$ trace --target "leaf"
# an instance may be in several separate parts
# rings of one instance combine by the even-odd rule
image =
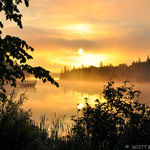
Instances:
[[[26,7],[29,7],[29,0],[24,0]]]
[[[1,21],[0,22],[0,27],[3,28],[3,25]]]

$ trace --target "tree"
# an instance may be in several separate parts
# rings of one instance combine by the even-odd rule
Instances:
[[[25,71],[30,74],[34,75],[35,78],[39,78],[40,79],[44,82],[48,81],[55,85],[59,87],[58,83],[50,76],[50,72],[41,67],[34,67],[28,64],[26,60],[33,59],[33,57],[26,51],[31,50],[29,51],[34,51],[34,49],[30,46],[23,40],[17,37],[12,36],[8,35],[6,37],[2,38],[2,32],[3,24],[0,20],[0,99],[4,101],[6,91],[4,87],[4,84],[9,84],[12,86],[16,87],[16,79],[23,81],[25,80],[25,75],[24,73]],[[0,12],[4,12],[5,16],[6,16],[6,20],[14,21],[20,28],[23,28],[21,20],[22,16],[18,7],[20,5],[19,4],[23,3],[23,0],[0,0]],[[29,5],[29,0],[24,0],[25,6],[28,7]]]
[[[140,93],[140,91],[135,90],[133,85],[125,81],[123,85],[118,87],[115,86],[113,81],[110,81],[104,88],[103,92],[104,96],[105,102],[97,99],[95,102],[95,106],[91,106],[88,102],[87,97],[85,105],[81,111],[83,113],[75,117],[74,115],[72,119],[75,123],[72,129],[73,133],[72,137],[77,144],[77,149],[83,149],[98,150],[102,149],[103,150],[122,150],[126,149],[126,145],[129,145],[130,150],[133,145],[137,145],[137,143],[141,145],[147,145],[150,140],[150,128],[149,130],[150,122],[150,107],[147,106],[138,102]]]
[[[103,62],[101,60],[100,65],[100,67],[103,67]]]
[[[64,73],[67,72],[67,68],[68,67],[64,66]]]
[[[25,94],[21,94],[18,100],[15,100],[14,97],[14,91],[8,98],[6,102],[1,105],[0,103],[0,148],[4,150],[36,150],[45,150],[45,143],[48,137],[48,133],[44,127],[42,127],[42,129],[38,127],[32,119],[32,115],[30,110],[27,111],[21,108],[24,102],[27,98],[26,98]]]

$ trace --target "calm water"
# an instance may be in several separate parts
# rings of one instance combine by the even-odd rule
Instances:
[[[52,114],[57,113],[58,116],[65,115],[66,115],[66,121],[69,121],[72,115],[76,115],[77,113],[77,104],[79,104],[83,105],[85,100],[84,99],[84,98],[88,98],[90,103],[93,104],[95,99],[99,99],[103,100],[103,93],[102,95],[103,87],[108,83],[104,83],[76,82],[71,82],[67,81],[61,82],[59,80],[60,88],[56,88],[55,86],[48,84],[49,83],[44,84],[40,81],[38,81],[35,88],[28,87],[24,88],[19,88],[15,91],[17,91],[17,97],[22,93],[26,93],[27,97],[28,95],[28,100],[24,103],[23,107],[27,110],[31,108],[33,116],[33,117],[36,121],[40,121],[40,116],[44,114],[49,118],[51,118]],[[140,100],[143,103],[150,105],[150,84],[134,84],[136,85],[136,89],[140,90],[142,93]]]

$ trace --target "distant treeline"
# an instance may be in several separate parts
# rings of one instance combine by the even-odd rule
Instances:
[[[76,68],[74,66],[72,70],[67,69],[66,66],[65,66],[63,71],[61,72],[60,77],[61,80],[77,80],[96,81],[107,81],[111,79],[112,80],[119,81],[126,80],[142,82],[150,82],[150,59],[148,55],[146,61],[141,61],[140,59],[137,61],[133,61],[131,65],[124,64],[120,64],[117,66],[113,66],[112,64],[105,66],[104,66],[101,61],[100,66],[100,67],[91,66],[87,67],[82,66],[81,68]]]

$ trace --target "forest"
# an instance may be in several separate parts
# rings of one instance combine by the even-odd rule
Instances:
[[[111,80],[116,81],[122,81],[129,80],[133,82],[150,82],[150,77],[149,79],[150,73],[150,59],[148,55],[146,61],[141,61],[140,59],[137,61],[133,61],[131,65],[124,64],[120,64],[117,66],[113,66],[112,64],[108,65],[103,65],[103,63],[101,62],[99,67],[92,66],[86,67],[83,66],[79,68],[72,67],[74,68],[71,70],[67,69],[66,66],[65,66],[63,71],[61,72],[60,77],[61,80],[76,80],[95,81],[107,81],[111,79]]]

